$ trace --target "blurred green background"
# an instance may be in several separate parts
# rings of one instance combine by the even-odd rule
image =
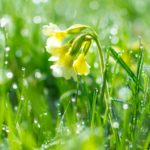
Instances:
[[[25,130],[28,129],[34,136],[38,146],[55,134],[55,130],[57,123],[56,119],[57,109],[60,99],[63,99],[68,94],[73,93],[77,86],[76,82],[72,80],[67,81],[62,78],[54,78],[50,69],[51,62],[48,61],[49,55],[45,50],[46,37],[42,33],[42,26],[52,22],[58,25],[61,29],[65,29],[73,24],[77,23],[89,25],[94,28],[99,35],[102,46],[105,50],[106,46],[111,43],[118,51],[124,51],[123,58],[128,65],[135,71],[137,60],[139,41],[139,35],[140,37],[145,49],[144,54],[144,70],[149,76],[150,72],[150,54],[149,50],[150,46],[150,15],[149,11],[150,7],[150,0],[114,0],[116,1],[110,0],[0,0],[0,18],[1,24],[5,22],[7,23],[5,32],[3,28],[0,29],[0,86],[2,87],[0,91],[1,96],[7,94],[6,99],[9,99],[14,112],[18,112],[20,105],[18,107],[19,100],[27,100],[25,107],[22,111],[23,116],[19,115],[21,119],[20,123]],[[83,100],[78,104],[78,109],[83,113],[82,118],[87,117],[87,112],[86,108],[88,104],[84,101],[88,98],[92,100],[92,93],[95,88],[99,88],[99,84],[101,84],[101,79],[99,76],[99,69],[97,54],[95,46],[92,46],[89,54],[88,61],[91,66],[91,74],[81,79],[80,90],[81,94],[79,99]],[[122,92],[123,85],[126,85],[127,78],[125,73],[119,67],[118,74],[112,93],[114,97],[125,98],[118,91]],[[114,61],[112,60],[111,62],[109,78],[111,83],[112,74],[114,67]],[[36,117],[40,123],[40,129],[36,123],[36,125],[32,128],[32,123]],[[24,142],[34,145],[34,141],[31,140],[31,144],[28,140]],[[86,86],[81,86],[83,81]],[[64,107],[66,105],[64,101],[63,103]],[[73,118],[70,122],[74,122]],[[1,137],[5,137],[4,133]]]

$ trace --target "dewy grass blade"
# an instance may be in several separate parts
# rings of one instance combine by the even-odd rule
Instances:
[[[139,90],[140,79],[141,81],[141,75],[143,67],[143,63],[144,51],[143,45],[140,43],[140,49],[139,58],[137,70],[137,87]]]
[[[98,90],[96,89],[95,89],[93,97],[92,110],[91,124],[91,129],[95,128],[94,127],[95,114],[96,110],[96,102],[98,94]]]
[[[137,81],[137,77],[136,76],[129,67],[123,60],[115,50],[111,47],[109,47],[109,49],[114,59],[117,60],[118,63],[125,69],[128,74],[136,84]]]

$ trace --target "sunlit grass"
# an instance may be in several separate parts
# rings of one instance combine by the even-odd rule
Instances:
[[[149,27],[150,25],[149,10],[150,5],[149,0],[139,1],[141,0],[122,1],[118,0],[114,3],[110,0],[85,0],[83,1],[77,0],[73,2],[68,0],[60,1],[35,0],[31,1],[21,1],[17,0],[13,2],[9,0],[0,0],[0,20],[1,24],[0,31],[0,149],[54,149],[63,150],[81,149],[85,150],[106,149],[137,149],[146,150],[150,148],[150,76],[150,67],[149,42],[150,34]],[[99,56],[98,55],[98,50],[95,43],[92,44],[87,57],[88,64],[91,66],[89,76],[78,76],[77,81],[54,77],[50,69],[52,62],[47,61],[50,56],[45,50],[45,43],[46,39],[42,33],[42,26],[50,22],[57,23],[61,29],[67,28],[73,24],[77,23],[86,24],[90,26],[97,32],[102,48],[104,55],[104,76],[102,76]],[[111,102],[108,108],[106,102]]]

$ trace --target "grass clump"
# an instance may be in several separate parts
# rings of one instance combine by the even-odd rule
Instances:
[[[92,150],[115,149],[119,150],[128,149],[137,149],[146,150],[150,148],[150,81],[150,66],[149,44],[148,39],[150,38],[149,27],[149,0],[143,2],[134,0],[123,2],[118,0],[114,3],[109,0],[82,0],[84,1],[76,0],[73,4],[70,0],[58,1],[37,0],[29,1],[21,1],[17,0],[13,2],[9,0],[0,0],[0,100],[0,149],[10,149],[14,150],[25,149],[66,149],[71,150],[75,149]],[[63,43],[70,41],[75,45],[72,54],[76,60],[80,54],[76,50],[81,48],[86,56],[86,62],[84,57],[80,57],[76,63],[78,73],[75,80],[71,79],[67,80],[63,78],[55,78],[53,72],[48,68],[54,64],[48,60],[50,56],[44,48],[46,39],[42,32],[42,27],[50,22],[54,22],[59,25],[61,30],[69,26],[78,22],[91,26],[90,33],[93,33],[97,36],[92,39],[86,36],[87,44],[81,46],[83,41],[77,43],[73,42],[78,36],[74,35],[78,33],[86,34],[83,30],[88,26],[81,26],[80,30],[73,30],[80,26],[73,26],[66,31],[73,35],[64,39]],[[87,70],[80,70],[79,65],[82,60],[87,68]],[[88,70],[87,61],[90,66],[90,74]],[[85,37],[80,40],[85,40]]]

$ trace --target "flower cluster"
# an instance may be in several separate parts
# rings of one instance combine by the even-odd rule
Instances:
[[[46,48],[47,52],[51,54],[50,61],[54,61],[54,63],[50,68],[52,69],[54,77],[63,77],[66,79],[74,78],[76,81],[77,75],[88,75],[90,71],[90,67],[86,61],[86,55],[90,47],[92,40],[92,39],[88,34],[89,27],[85,25],[77,24],[74,25],[65,30],[60,30],[60,28],[56,25],[51,23],[48,25],[43,26],[43,32],[48,38],[46,42]]]

